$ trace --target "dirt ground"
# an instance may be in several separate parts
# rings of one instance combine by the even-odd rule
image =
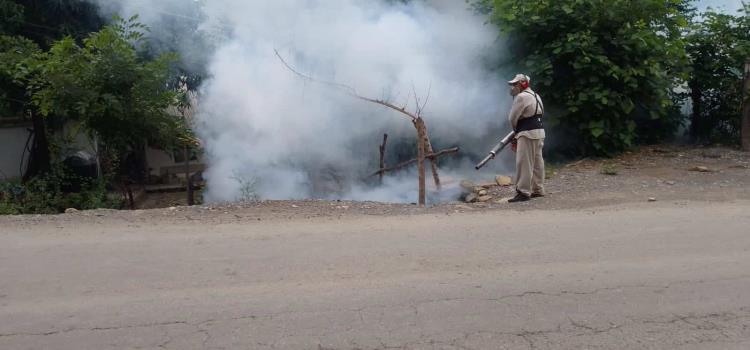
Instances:
[[[494,200],[483,203],[465,203],[458,201],[422,208],[412,204],[315,200],[293,201],[264,201],[249,203],[202,205],[190,207],[183,206],[185,193],[168,193],[151,196],[144,201],[145,208],[161,206],[163,208],[129,211],[95,210],[55,216],[24,216],[0,218],[0,223],[7,222],[24,225],[47,220],[59,221],[80,220],[100,221],[102,217],[130,222],[146,222],[150,219],[177,223],[194,221],[223,223],[252,221],[323,218],[332,219],[354,216],[403,215],[492,211],[546,209],[557,210],[596,207],[641,202],[645,205],[657,201],[729,201],[750,199],[750,154],[726,147],[690,147],[674,145],[646,146],[611,159],[584,159],[566,164],[548,165],[547,196],[524,203],[509,204],[505,201],[515,194],[511,186],[496,186],[488,189]]]

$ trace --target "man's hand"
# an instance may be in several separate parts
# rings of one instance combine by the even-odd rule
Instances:
[[[511,144],[511,149],[513,152],[517,152],[518,143],[517,139],[513,139],[512,143]]]

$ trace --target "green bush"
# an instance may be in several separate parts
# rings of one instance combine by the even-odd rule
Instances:
[[[60,213],[69,208],[75,208],[81,210],[104,208],[119,208],[123,205],[121,200],[110,196],[103,181],[81,178],[57,166],[54,171],[45,176],[32,179],[23,183],[15,181],[5,182],[0,182],[0,215],[31,214],[51,214]]]

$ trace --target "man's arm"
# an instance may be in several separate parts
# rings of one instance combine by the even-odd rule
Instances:
[[[511,125],[513,130],[516,130],[517,125],[518,121],[521,117],[526,105],[525,100],[523,94],[522,94],[515,97],[509,114],[509,121]]]

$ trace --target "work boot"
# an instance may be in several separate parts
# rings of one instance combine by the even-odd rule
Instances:
[[[515,197],[512,198],[508,200],[508,203],[511,203],[522,202],[530,200],[530,197],[520,192],[518,192]]]

